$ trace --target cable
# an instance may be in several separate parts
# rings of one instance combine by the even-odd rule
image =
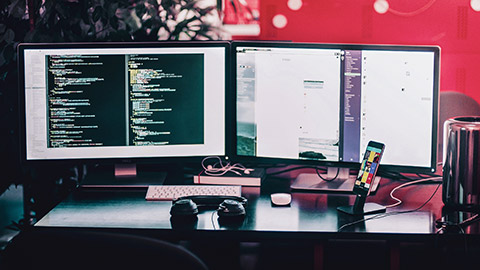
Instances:
[[[468,226],[474,223],[474,222],[478,222],[480,219],[480,215],[478,214],[473,215],[472,217],[468,218],[459,224],[461,226]]]
[[[241,176],[243,172],[243,174],[249,174],[253,169],[246,168],[246,167],[239,163],[236,163],[232,165],[229,163],[223,164],[223,162],[220,157],[216,156],[209,156],[211,157],[206,157],[202,160],[201,164],[204,171],[206,175],[215,176],[221,176],[227,173],[227,172],[231,172]],[[210,159],[214,159],[219,161],[217,162],[212,165],[205,165],[206,161]]]
[[[382,218],[387,217],[393,215],[415,212],[419,210],[425,206],[434,197],[438,190],[441,185],[441,184],[442,183],[438,184],[435,190],[426,202],[425,202],[420,206],[414,209],[402,211],[393,212],[385,213],[378,214],[368,218],[364,218],[353,222],[342,225],[337,231],[339,232],[345,228],[358,223],[367,221],[369,220]]]
[[[319,169],[319,170],[321,169],[315,166],[300,166],[298,167],[290,168],[283,170],[271,173],[267,173],[267,176],[272,176],[285,173],[288,172],[297,170],[302,169]]]
[[[213,213],[212,211],[211,220],[213,228],[213,230],[216,230],[214,218],[214,216],[216,212],[215,210]]]
[[[480,219],[480,214],[476,214],[472,216],[459,223],[451,223],[437,220],[436,225],[438,229],[435,234],[439,234],[442,232],[447,232],[449,228],[453,227],[457,228],[460,233],[463,234],[464,238],[464,245],[463,247],[466,254],[468,253],[468,246],[466,233],[464,229],[474,223],[479,221]]]
[[[413,178],[409,176],[407,176],[399,172],[387,171],[383,171],[379,173],[381,174],[379,175],[384,176],[392,180],[400,180],[415,181],[419,179],[417,178]],[[414,175],[416,175],[420,178],[425,178],[425,176],[421,176],[423,175],[426,175],[426,177],[443,177],[442,176],[437,174],[431,173],[423,173],[421,174],[417,173]]]
[[[390,179],[395,180],[404,180],[411,181],[418,180],[413,178],[412,178],[402,174],[403,173],[388,171],[383,171],[379,174],[381,174],[381,176],[385,176]]]
[[[324,168],[320,168],[316,166],[298,166],[300,167],[296,167],[283,170],[267,174],[268,176],[272,176],[280,174],[301,169],[315,169],[316,173],[320,179],[321,178],[324,181],[329,182],[334,180],[338,177],[340,169],[341,168],[337,168],[337,171],[335,176],[331,179],[327,179],[321,176],[322,175],[318,172],[321,170],[325,171],[325,169]]]
[[[448,227],[452,227],[453,226],[458,227],[459,230],[463,232],[464,232],[464,228],[465,228],[476,222],[480,221],[480,216],[478,213],[470,217],[459,223],[450,223],[446,221],[441,221],[437,220],[436,222],[437,224],[436,226],[440,229],[436,232],[438,233],[441,231],[445,231]]]
[[[384,207],[389,208],[395,207],[401,204],[402,202],[403,201],[393,195],[396,191],[404,187],[417,184],[420,183],[432,181],[436,180],[440,180],[443,178],[439,177],[433,177],[429,178],[421,179],[399,185],[393,189],[392,190],[390,193],[390,197],[394,200],[397,202],[395,203]]]
[[[316,172],[319,177],[320,178],[324,181],[329,182],[333,181],[337,178],[339,174],[340,168],[337,167],[337,171],[335,176],[333,178],[329,179],[323,178],[319,172],[317,167],[316,169],[315,167],[316,171]]]
[[[429,177],[442,177],[444,176],[432,173],[424,173],[423,175],[424,175],[426,175],[427,179]],[[422,176],[422,175],[422,174],[417,173],[416,175],[420,178],[424,178],[426,176]]]

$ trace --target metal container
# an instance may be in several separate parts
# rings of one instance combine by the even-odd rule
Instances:
[[[443,191],[442,198],[445,205],[456,207],[476,207],[480,206],[480,128],[480,117],[468,117],[455,117],[447,120],[444,124],[444,146],[443,169]]]

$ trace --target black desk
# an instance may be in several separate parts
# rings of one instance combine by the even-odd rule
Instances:
[[[264,193],[259,187],[243,187],[243,195],[248,199],[247,214],[243,223],[224,226],[219,224],[214,210],[201,211],[199,215],[195,233],[204,233],[220,231],[233,237],[261,239],[271,237],[279,238],[302,237],[310,239],[317,239],[349,237],[389,238],[402,237],[407,233],[411,237],[434,234],[436,230],[434,222],[439,216],[441,208],[439,204],[440,191],[426,207],[416,212],[394,215],[370,220],[346,227],[339,232],[339,228],[348,223],[361,219],[337,212],[336,207],[342,205],[352,204],[355,196],[346,194],[292,193],[292,202],[290,207],[273,207],[270,202],[269,193]],[[34,225],[40,227],[108,228],[115,229],[168,231],[170,235],[175,232],[176,227],[172,228],[169,211],[172,202],[166,201],[146,201],[144,198],[146,189],[133,189],[102,190],[82,189],[72,194]],[[390,210],[390,212],[412,209],[421,205],[434,192],[436,185],[406,188],[409,192],[403,198],[409,201],[401,206]],[[384,191],[376,195],[369,197],[369,200],[384,204],[389,204],[393,202],[384,196]],[[381,188],[387,190],[391,183],[385,183]],[[186,234],[183,230],[178,236]]]
[[[291,207],[272,207],[268,195],[279,186],[288,186],[288,179],[267,179],[266,185],[262,187],[243,187],[243,194],[249,201],[245,220],[240,224],[227,225],[219,224],[214,210],[207,210],[200,213],[194,229],[172,226],[169,213],[171,202],[149,201],[144,200],[146,189],[80,189],[73,193],[34,225],[36,229],[54,228],[61,229],[77,228],[85,229],[122,231],[148,235],[174,241],[220,239],[230,241],[251,242],[278,241],[303,242],[313,247],[315,264],[319,268],[324,265],[324,253],[328,253],[330,241],[376,241],[385,242],[391,268],[398,269],[400,265],[400,251],[404,242],[421,244],[421,250],[438,242],[438,236],[434,221],[442,216],[441,186],[432,200],[421,209],[415,212],[389,215],[383,218],[373,219],[339,229],[345,224],[361,219],[341,213],[336,210],[337,206],[354,203],[354,196],[349,194],[321,193],[293,193]],[[388,209],[387,213],[414,209],[425,203],[436,190],[437,185],[426,185],[406,187],[395,194],[405,201],[400,206]],[[367,200],[386,205],[394,203],[389,196],[390,191],[401,183],[383,179],[380,188],[374,196],[370,196]]]

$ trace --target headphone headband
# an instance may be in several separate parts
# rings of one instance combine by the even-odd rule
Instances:
[[[185,196],[177,198],[172,201],[172,204],[174,204],[178,201],[184,199],[188,199],[194,202],[199,206],[211,206],[216,207],[224,201],[227,200],[233,200],[238,202],[245,206],[246,206],[248,200],[244,197],[234,196],[220,196],[200,195],[195,195],[191,196]]]

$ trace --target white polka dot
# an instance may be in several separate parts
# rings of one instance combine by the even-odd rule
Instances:
[[[374,4],[374,8],[377,13],[382,14],[386,13],[388,11],[389,7],[389,2],[388,4],[387,0],[376,0]]]
[[[280,29],[284,28],[287,24],[287,19],[284,15],[280,14],[278,14],[273,17],[272,22],[274,26],[275,27],[279,29]]]
[[[475,11],[479,12],[480,10],[480,0],[471,0],[470,4],[472,9]]]
[[[303,4],[302,0],[288,0],[288,3],[287,4],[290,9],[294,11],[295,11],[299,10],[302,6]]]

